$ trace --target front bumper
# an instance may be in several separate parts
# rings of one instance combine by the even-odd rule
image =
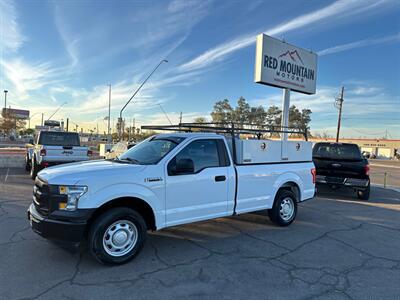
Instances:
[[[84,236],[86,231],[87,221],[85,220],[74,221],[74,222],[63,220],[51,219],[42,215],[38,212],[33,204],[31,204],[27,212],[27,217],[30,222],[31,228],[37,233],[43,237],[47,239],[76,243],[81,241]]]
[[[367,188],[370,182],[370,180],[369,179],[345,178],[335,177],[318,175],[316,177],[316,183],[319,184],[323,184],[339,186],[344,186],[358,188]]]

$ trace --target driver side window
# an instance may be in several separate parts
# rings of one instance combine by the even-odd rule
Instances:
[[[172,159],[168,166],[168,171],[169,175],[181,175],[176,171],[177,162],[181,161],[193,161],[193,172],[185,172],[185,174],[192,174],[197,173],[206,168],[213,167],[220,167],[220,161],[218,151],[217,140],[213,139],[206,139],[204,140],[197,140],[192,142],[188,145]]]

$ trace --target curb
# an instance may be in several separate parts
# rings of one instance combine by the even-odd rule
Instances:
[[[383,186],[385,185],[379,184],[371,184],[371,186],[376,187],[393,190],[400,193],[400,187],[392,186],[388,186],[387,184],[386,188]]]

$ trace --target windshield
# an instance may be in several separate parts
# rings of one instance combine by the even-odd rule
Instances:
[[[56,146],[80,146],[80,144],[79,137],[77,133],[57,132],[40,132],[39,141],[37,142],[41,145]]]
[[[117,160],[124,160],[139,164],[155,164],[157,163],[181,142],[185,139],[184,138],[176,137],[158,137],[153,137],[133,147],[127,151],[117,158]]]
[[[333,144],[324,143],[320,144],[315,144],[313,151],[313,158],[340,160],[353,160],[355,161],[362,160],[361,154],[358,146],[353,144]]]

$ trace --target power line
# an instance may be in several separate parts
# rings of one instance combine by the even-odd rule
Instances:
[[[349,129],[365,135],[381,135],[386,133],[386,131],[379,132],[373,133],[367,133],[361,130],[360,130],[353,128],[349,128]]]

